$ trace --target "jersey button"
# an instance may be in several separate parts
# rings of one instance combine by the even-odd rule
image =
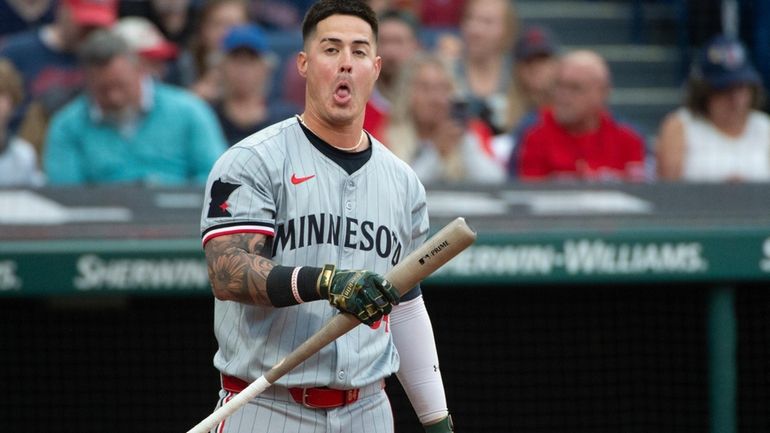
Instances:
[[[346,374],[344,370],[342,370],[338,372],[337,376],[339,380],[344,380],[346,376]]]
[[[355,188],[355,182],[351,180],[352,181],[348,181],[347,185],[348,189],[352,190],[353,189]]]
[[[353,203],[351,201],[347,201],[345,205],[346,210],[351,211],[352,211],[353,207]]]

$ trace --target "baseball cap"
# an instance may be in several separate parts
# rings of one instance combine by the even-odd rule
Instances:
[[[62,4],[68,8],[74,21],[80,25],[87,26],[107,27],[112,25],[117,19],[117,0],[62,0]]]
[[[725,35],[718,35],[711,39],[702,50],[698,56],[696,66],[693,71],[694,75],[703,79],[710,86],[715,89],[720,90],[739,84],[761,84],[759,75],[748,58],[746,50],[739,40]]]
[[[129,47],[139,55],[149,59],[162,60],[168,60],[176,57],[179,50],[177,45],[167,40],[153,23],[145,18],[136,16],[129,16],[119,20],[115,26],[114,31],[125,40]]]
[[[550,56],[555,54],[558,50],[558,43],[554,35],[548,28],[541,26],[529,26],[521,33],[514,47],[514,54],[517,60],[524,60],[528,58],[541,55]]]
[[[267,39],[260,27],[251,24],[232,27],[223,39],[222,44],[223,50],[227,53],[231,52],[239,48],[246,48],[252,50],[258,54],[266,54],[269,50]]]

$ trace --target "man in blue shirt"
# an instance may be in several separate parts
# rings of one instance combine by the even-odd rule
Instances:
[[[204,182],[212,165],[226,147],[222,132],[211,109],[201,100],[184,90],[153,81],[142,67],[136,53],[131,52],[125,41],[114,33],[104,30],[96,30],[85,42],[81,50],[81,61],[86,77],[86,92],[70,103],[54,116],[49,129],[44,156],[44,165],[50,185],[65,185],[117,183],[140,183],[158,185],[178,185],[193,182]]]

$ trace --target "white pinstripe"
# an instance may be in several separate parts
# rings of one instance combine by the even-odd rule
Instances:
[[[403,258],[426,238],[428,230],[428,218],[425,206],[425,191],[413,171],[372,137],[372,157],[356,172],[349,174],[310,143],[296,120],[292,118],[264,129],[229,149],[213,167],[206,190],[217,180],[238,186],[227,199],[229,217],[207,218],[208,201],[203,209],[201,231],[212,228],[205,236],[225,231],[232,234],[234,226],[252,229],[260,225],[270,229],[275,250],[274,261],[285,266],[321,266],[331,264],[343,269],[366,269],[383,274],[392,268],[397,257]],[[326,411],[311,410],[295,403],[277,400],[270,390],[277,387],[328,386],[339,389],[358,388],[387,377],[398,370],[399,359],[387,326],[372,328],[360,326],[326,347],[280,379],[278,383],[233,415],[223,433],[267,432],[272,433],[316,432],[363,433],[393,433],[392,413],[384,392],[342,408]],[[254,380],[263,374],[324,325],[338,311],[327,302],[308,302],[279,309],[215,300],[215,335],[220,347],[213,361],[216,368],[227,375]],[[292,289],[294,298],[301,301],[293,274]],[[294,177],[310,177],[302,183],[291,183]],[[295,237],[289,237],[289,224],[293,225]]]
[[[217,405],[217,409],[231,400],[235,394],[231,392],[226,392],[226,395],[220,399],[219,403]],[[215,433],[224,433],[224,428],[227,421],[227,419],[225,419],[220,422],[218,426],[215,427]]]

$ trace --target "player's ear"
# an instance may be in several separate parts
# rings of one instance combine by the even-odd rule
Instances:
[[[308,63],[307,55],[304,51],[300,51],[296,57],[296,61],[297,69],[301,77],[307,78],[307,61]]]
[[[374,60],[375,77],[375,81],[378,78],[380,73],[381,69],[382,60],[380,56],[376,56]]]

